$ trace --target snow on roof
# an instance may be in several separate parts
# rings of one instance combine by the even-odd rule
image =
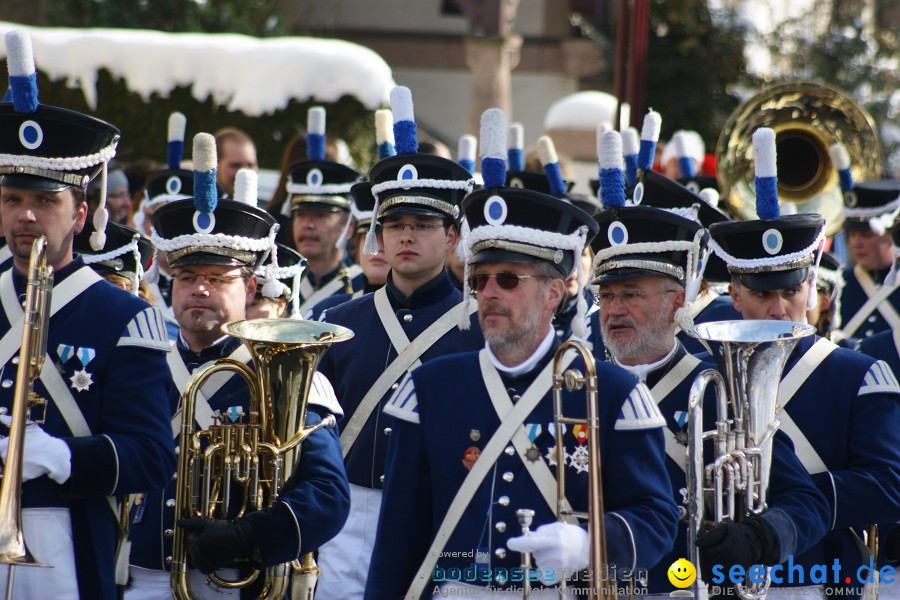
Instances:
[[[607,93],[596,91],[583,91],[568,95],[553,103],[546,113],[544,120],[544,129],[548,131],[555,129],[565,129],[595,131],[599,124],[604,122],[613,123],[617,101],[615,97]]]
[[[165,97],[176,87],[190,85],[193,97],[202,102],[211,95],[215,103],[254,117],[286,108],[290,99],[332,102],[344,95],[356,97],[367,108],[374,109],[388,102],[390,89],[395,85],[390,67],[377,53],[363,46],[339,40],[297,37],[257,38],[234,34],[170,33],[150,30],[39,28],[0,21],[0,35],[14,28],[31,32],[37,69],[53,80],[65,79],[70,86],[82,90],[90,107],[95,109],[97,101],[96,83],[99,69],[106,68],[114,77],[124,79],[128,89],[147,99],[155,92]],[[5,56],[5,50],[0,43],[0,56]]]

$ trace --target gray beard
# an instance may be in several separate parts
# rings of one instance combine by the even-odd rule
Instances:
[[[611,339],[608,328],[608,324],[601,323],[601,330],[605,345],[616,360],[632,363],[643,364],[650,362],[659,356],[666,354],[672,347],[671,321],[663,311],[656,311],[642,327],[635,328],[635,334],[631,342],[621,342]],[[634,322],[629,319],[628,323],[634,326]]]
[[[503,330],[496,329],[485,330],[483,323],[482,330],[485,339],[494,354],[501,357],[517,354],[522,343],[531,339],[540,334],[542,338],[546,331],[539,331],[544,324],[539,311],[528,311],[520,321],[513,321],[510,327]]]

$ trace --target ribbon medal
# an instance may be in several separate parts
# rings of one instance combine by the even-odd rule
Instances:
[[[537,423],[532,423],[530,424],[525,424],[525,430],[528,438],[532,445],[525,451],[525,459],[534,464],[540,458],[541,454],[539,449],[535,443],[536,438],[542,433],[542,426]]]
[[[568,466],[575,468],[578,473],[587,472],[588,468],[589,456],[585,443],[588,438],[588,430],[586,425],[574,425],[572,432],[578,445],[574,451],[566,457]]]
[[[70,379],[72,388],[79,392],[87,391],[93,383],[91,374],[86,370],[86,366],[96,357],[96,349],[84,347],[77,348],[73,346],[64,344],[59,344],[57,351],[63,365],[76,355],[82,365],[82,369],[76,370]]]
[[[557,466],[557,461],[556,446],[555,444],[548,448],[545,458],[550,466]],[[556,439],[556,424],[553,422],[548,422],[548,431],[555,441]],[[566,424],[561,424],[560,427],[564,437],[568,429]],[[563,446],[563,453],[566,454],[564,444]]]

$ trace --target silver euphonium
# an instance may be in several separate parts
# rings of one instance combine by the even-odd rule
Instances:
[[[794,322],[759,320],[713,322],[700,324],[687,332],[708,347],[720,370],[708,369],[699,374],[691,387],[688,403],[688,450],[686,508],[688,523],[688,556],[698,573],[694,586],[695,599],[705,597],[705,586],[700,577],[701,568],[696,540],[707,527],[725,521],[740,521],[747,517],[760,514],[765,510],[774,436],[779,424],[777,409],[778,389],[786,362],[799,341],[815,332],[814,326]],[[715,385],[718,412],[715,431],[703,432],[703,397],[710,382]],[[758,600],[765,597],[770,581],[767,567],[764,583],[746,586],[736,585],[736,592],[743,600]],[[714,448],[713,462],[705,464],[703,454],[703,440],[712,440]],[[705,514],[708,504],[712,507],[710,514]]]

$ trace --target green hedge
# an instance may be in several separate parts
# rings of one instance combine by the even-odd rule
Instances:
[[[96,110],[89,109],[81,90],[67,87],[65,81],[50,82],[44,74],[39,75],[40,102],[90,114],[114,124],[123,132],[116,157],[125,163],[147,158],[165,163],[168,115],[175,110],[186,114],[187,123],[185,159],[190,156],[190,138],[199,131],[213,132],[225,126],[237,127],[249,133],[256,143],[260,168],[278,169],[285,144],[299,131],[305,129],[307,108],[314,105],[324,106],[328,110],[327,125],[329,137],[340,137],[347,142],[359,167],[365,172],[376,158],[373,114],[354,97],[344,96],[334,103],[291,100],[286,109],[267,115],[253,117],[215,105],[210,97],[198,103],[188,87],[175,88],[167,98],[154,94],[147,103],[137,94],[128,90],[124,81],[116,79],[105,69],[99,72],[97,83],[98,106]]]

